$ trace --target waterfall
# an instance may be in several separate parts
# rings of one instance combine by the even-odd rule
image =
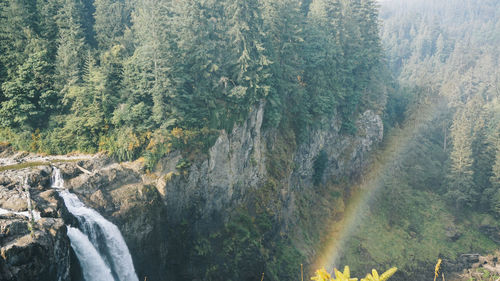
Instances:
[[[79,260],[82,267],[85,280],[106,281],[113,281],[114,279],[109,268],[87,237],[79,229],[68,226],[67,234],[71,241],[71,245],[75,252],[77,257]]]
[[[71,240],[71,244],[75,252],[80,251],[81,256],[77,254],[83,268],[85,279],[88,281],[98,280],[85,276],[85,271],[93,271],[92,266],[97,266],[92,261],[92,264],[86,260],[96,258],[92,255],[97,253],[106,267],[111,273],[111,279],[98,279],[101,280],[124,281],[138,281],[134,268],[131,255],[123,238],[117,226],[107,220],[96,211],[87,207],[80,201],[76,195],[66,190],[59,190],[59,194],[63,199],[68,211],[79,221],[79,230],[75,229],[71,230],[71,236],[68,230],[68,235]],[[52,183],[52,187],[60,189],[65,185],[58,169],[54,167]],[[83,251],[76,246],[81,246],[88,241],[85,247],[93,246],[89,249]],[[82,239],[81,235],[85,236],[86,242]],[[87,272],[88,276],[91,276],[92,272]]]
[[[64,188],[64,181],[62,177],[60,169],[53,167],[53,170],[51,178],[51,187],[56,189],[60,189]]]

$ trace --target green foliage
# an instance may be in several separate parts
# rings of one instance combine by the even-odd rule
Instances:
[[[388,51],[388,65],[399,82],[391,87],[384,119],[389,137],[399,131],[398,127],[413,128],[417,133],[404,143],[399,143],[401,151],[389,167],[380,172],[377,191],[368,208],[358,218],[363,221],[352,231],[353,235],[345,247],[339,262],[351,265],[355,272],[366,271],[374,266],[396,264],[400,269],[396,276],[400,280],[424,280],[430,276],[431,262],[439,257],[454,261],[461,253],[478,252],[490,252],[497,249],[493,238],[480,230],[486,225],[499,227],[492,215],[498,216],[498,198],[495,173],[498,132],[498,90],[494,89],[498,82],[498,73],[494,73],[498,58],[498,40],[479,31],[494,28],[499,22],[498,16],[487,11],[498,10],[498,2],[453,1],[439,2],[425,1],[391,1],[391,5],[383,5],[381,13],[384,22],[383,41]],[[431,121],[423,123],[418,118],[421,109],[437,103],[436,110],[429,116]]]
[[[141,156],[142,152],[147,144],[148,138],[149,137],[147,133],[141,134],[137,134],[131,129],[123,128],[125,129],[120,130],[109,136],[105,135],[101,137],[99,144],[99,148],[101,151],[105,151],[110,155],[114,157],[119,161],[129,161],[137,158]]]
[[[183,171],[187,169],[191,166],[191,164],[188,160],[184,159],[180,159],[177,164],[176,166],[176,170],[177,169],[181,171]]]
[[[190,262],[195,266],[198,276],[203,276],[203,280],[247,280],[264,272],[267,280],[291,280],[300,274],[300,261],[304,258],[290,243],[289,239],[276,239],[277,243],[271,241],[274,233],[273,220],[268,214],[251,215],[246,211],[241,209],[234,212],[228,222],[208,235],[199,233],[194,239]],[[205,260],[217,261],[209,264]]]
[[[124,0],[115,1],[105,0],[97,0],[93,2],[95,8],[94,17],[95,21],[94,28],[96,32],[96,39],[100,48],[104,50],[110,48],[118,42],[124,34],[126,28],[130,26],[130,12]]]
[[[127,149],[128,145],[121,144],[124,135],[137,135],[179,127],[196,134],[185,147],[205,150],[207,144],[212,142],[214,131],[224,129],[229,132],[261,104],[265,105],[265,127],[277,127],[284,123],[295,130],[298,141],[304,141],[310,128],[335,115],[343,121],[345,132],[354,132],[354,119],[363,108],[377,107],[372,100],[384,102],[385,98],[368,100],[372,93],[379,97],[385,95],[374,84],[381,58],[378,35],[377,9],[372,1],[351,3],[342,1],[317,1],[311,4],[298,1],[204,1],[192,0],[173,3],[161,0],[133,1],[97,0],[93,2],[77,0],[27,1],[13,0],[0,4],[0,47],[2,54],[0,61],[0,121],[15,134],[20,147],[29,147],[20,142],[30,142],[30,137],[21,137],[22,131],[40,129],[40,144],[36,149],[52,153],[63,153],[75,150],[90,152],[104,149],[122,159],[132,159],[143,154],[153,164],[163,153],[161,149],[146,152],[147,145],[139,145],[141,153]],[[209,131],[209,141],[203,141],[203,131]]]
[[[492,175],[490,179],[495,188],[500,188],[500,141],[497,140],[495,159],[494,166],[493,164],[492,171]]]
[[[51,110],[54,107],[56,92],[52,89],[51,80],[52,67],[48,61],[47,51],[44,49],[46,42],[37,38],[31,38],[31,43],[26,47],[29,54],[25,62],[17,68],[16,75],[13,75],[11,80],[7,81],[2,84],[2,90],[6,100],[0,103],[0,121],[3,127],[30,129],[38,128],[42,127]]]

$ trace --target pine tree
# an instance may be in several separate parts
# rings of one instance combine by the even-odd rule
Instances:
[[[69,88],[65,98],[71,105],[71,113],[67,116],[64,128],[64,132],[65,143],[68,143],[72,149],[76,149],[80,151],[95,152],[98,146],[99,138],[105,130],[108,125],[105,120],[105,105],[106,101],[105,82],[105,78],[102,72],[97,66],[90,52],[86,56],[84,69],[83,82],[81,85],[76,85]]]
[[[123,35],[125,30],[130,24],[130,11],[128,10],[124,0],[94,0],[95,11],[94,15],[95,21],[94,28],[96,32],[96,38],[100,49],[105,50],[110,48],[118,43]]]
[[[266,45],[270,52],[270,58],[273,63],[271,67],[272,71],[271,86],[266,107],[266,121],[269,126],[277,126],[285,110],[290,109],[296,109],[296,105],[301,104],[304,94],[305,85],[303,80],[304,64],[302,55],[302,51],[304,47],[304,32],[303,27],[305,23],[305,17],[301,10],[300,2],[287,0],[275,1],[266,0],[262,2],[261,7],[265,33],[267,38]]]
[[[9,77],[17,75],[17,67],[22,64],[27,57],[25,50],[28,43],[28,37],[37,34],[38,27],[37,22],[38,20],[36,6],[36,1],[18,0],[11,1],[2,1],[0,4],[1,8],[0,23],[0,48],[1,52],[0,61],[4,69],[5,75],[0,76],[0,82],[4,82]]]
[[[254,104],[259,100],[267,95],[269,91],[269,86],[268,82],[270,61],[268,56],[269,52],[266,48],[261,35],[263,31],[262,20],[257,0],[238,0],[226,2],[228,33],[228,42],[230,58],[228,72],[230,76],[229,78],[234,85],[230,87],[225,91],[228,98],[236,103],[244,110],[249,110],[248,106]]]
[[[175,85],[173,79],[176,75],[175,52],[175,48],[174,41],[171,34],[175,34],[175,31],[169,29],[171,7],[166,3],[162,3],[158,0],[144,0],[138,6],[133,21],[133,28],[138,44],[130,63],[135,65],[133,68],[141,73],[134,74],[138,78],[142,80],[139,84],[133,84],[127,85],[128,91],[135,91],[135,89],[143,92],[146,100],[141,100],[147,105],[151,105],[151,115],[149,116],[157,125],[164,124],[172,125],[176,118],[171,115],[176,110],[172,100],[176,96]]]
[[[492,175],[490,179],[492,183],[496,188],[500,188],[500,141],[497,141],[496,150],[496,155],[494,164],[492,170]]]
[[[37,35],[42,39],[46,40],[47,55],[52,63],[56,56],[58,44],[57,40],[54,40],[57,38],[59,30],[56,21],[57,15],[61,5],[60,0],[36,0],[37,16],[38,21],[37,24]]]
[[[56,60],[56,88],[62,91],[63,96],[67,89],[76,83],[81,82],[85,48],[85,40],[82,25],[81,12],[83,9],[82,3],[78,0],[64,0],[62,6],[57,15],[57,23],[59,30],[58,46]]]
[[[489,124],[492,117],[484,105],[484,100],[479,104],[477,104],[476,109],[473,111],[476,118],[474,126],[474,138],[472,144],[472,155],[474,160],[472,168],[474,173],[473,176],[473,180],[476,191],[481,197],[480,203],[480,207],[484,208],[488,206],[489,197],[492,186],[490,179],[493,176],[492,171],[492,164],[495,160],[495,149],[494,144],[489,134],[491,124]]]
[[[335,0],[315,0],[310,5],[307,23],[305,40],[306,40],[304,53],[306,69],[304,75],[304,81],[307,86],[308,98],[310,104],[309,109],[309,113],[314,117],[319,117],[325,115],[332,114],[335,110],[338,103],[338,98],[344,91],[341,84],[342,78],[342,58],[341,35],[343,32],[343,20],[341,3]],[[305,120],[310,119],[305,116]]]
[[[41,128],[47,120],[51,109],[57,102],[56,96],[52,88],[52,80],[53,66],[51,65],[47,56],[47,42],[34,36],[28,35],[28,39],[30,43],[26,46],[27,59],[18,67],[16,73],[12,75],[10,79],[2,84],[2,90],[5,96],[6,100],[0,103],[0,121],[3,126],[28,130],[33,130],[37,128]]]
[[[453,148],[450,154],[451,166],[448,178],[449,186],[448,196],[454,201],[457,208],[461,208],[472,205],[477,197],[474,186],[473,177],[473,171],[472,167],[473,163],[472,146],[472,121],[464,108],[461,111],[457,112],[452,125],[450,134],[453,144]]]
[[[492,168],[492,175],[490,179],[491,182],[493,186],[492,193],[493,197],[490,197],[490,208],[495,212],[497,216],[500,216],[500,140],[499,142],[497,138],[496,151],[495,160],[494,164]]]
[[[223,2],[214,0],[201,2],[191,0],[182,2],[182,4],[176,5],[171,22],[177,35],[178,59],[176,63],[178,70],[175,80],[179,86],[176,88],[177,94],[175,100],[178,114],[187,128],[198,128],[207,127],[218,128],[227,119],[225,106],[221,106],[225,97],[223,94],[228,85],[228,75],[224,70],[228,55],[226,51],[227,47],[224,40],[228,29],[225,23]]]

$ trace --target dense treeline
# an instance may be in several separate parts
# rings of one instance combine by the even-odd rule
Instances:
[[[325,117],[337,116],[342,119],[345,132],[355,132],[353,119],[362,108],[381,109],[385,102],[383,90],[377,7],[374,0],[324,0],[308,1],[288,0],[186,1],[164,0],[57,0],[39,1],[9,0],[0,3],[0,121],[2,125],[0,138],[14,144],[19,148],[55,153],[64,153],[76,150],[85,152],[108,151],[121,160],[135,158],[144,154],[150,158],[156,158],[173,148],[190,144],[194,147],[208,147],[219,129],[231,130],[234,124],[242,121],[258,103],[265,102],[265,126],[276,127],[285,124],[294,130],[298,139],[303,139],[307,131]]]
[[[358,263],[357,269],[361,270],[380,264],[397,265],[401,270],[396,278],[400,280],[423,280],[431,273],[437,257],[452,260],[462,253],[491,251],[497,248],[496,237],[490,233],[499,229],[500,205],[500,73],[498,69],[500,54],[500,2],[485,0],[480,1],[462,0],[441,1],[413,0],[395,0],[386,2],[381,10],[381,17],[384,23],[382,34],[383,44],[388,53],[388,65],[398,82],[388,99],[386,115],[387,122],[392,125],[394,134],[398,135],[398,126],[421,126],[420,131],[405,146],[404,153],[399,157],[396,172],[389,171],[375,200],[370,218],[351,242],[344,259],[349,264]],[[418,123],[422,114],[431,121],[424,124]],[[360,255],[373,257],[362,262],[356,260]]]

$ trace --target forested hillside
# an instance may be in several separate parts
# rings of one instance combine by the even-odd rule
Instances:
[[[272,128],[282,126],[293,129],[298,140],[304,139],[309,128],[317,126],[324,117],[339,116],[345,133],[355,133],[354,118],[362,110],[368,108],[382,109],[385,103],[377,8],[374,0],[334,1],[248,1],[94,0],[60,0],[38,1],[8,0],[0,3],[0,123],[0,140],[11,143],[19,149],[52,153],[107,151],[122,161],[144,156],[153,163],[168,151],[177,148],[204,149],[212,145],[220,129],[229,131],[260,103],[265,103],[265,126]]]
[[[381,13],[384,27],[382,33],[383,43],[388,55],[388,65],[397,81],[394,91],[388,99],[386,119],[392,128],[388,139],[401,135],[400,127],[419,126],[409,143],[404,144],[404,152],[396,160],[394,170],[385,172],[381,190],[376,197],[365,220],[351,240],[342,260],[346,263],[359,265],[355,270],[365,270],[378,264],[397,265],[402,270],[397,274],[400,280],[423,280],[432,275],[433,265],[438,258],[444,258],[447,270],[453,270],[453,264],[461,253],[488,253],[498,248],[499,209],[500,199],[499,183],[500,143],[500,74],[498,70],[500,51],[500,3],[496,1],[472,1],[464,0],[442,1],[416,1],[384,1]]]
[[[492,188],[497,180],[493,177],[495,161],[499,161],[497,154],[499,150],[500,124],[500,73],[498,69],[500,52],[500,4],[495,1],[483,1],[479,3],[467,1],[450,1],[439,3],[428,3],[424,1],[404,1],[406,3],[392,6],[383,16],[385,20],[384,39],[391,58],[390,65],[405,90],[414,92],[414,103],[426,103],[435,96],[446,98],[447,108],[441,113],[449,115],[442,118],[442,149],[448,156],[447,196],[455,203],[457,208],[479,206],[486,208],[487,201],[499,187]]]
[[[53,154],[105,152],[84,164],[66,165],[62,175],[85,202],[119,224],[130,247],[140,280],[146,276],[179,280],[259,280],[298,280],[302,269],[307,278],[312,265],[350,265],[355,275],[396,266],[400,268],[391,280],[426,280],[431,278],[437,258],[442,258],[446,273],[463,268],[457,261],[465,253],[489,253],[498,249],[500,237],[500,1],[494,0],[117,0],[1,0],[0,5],[0,148],[16,167],[23,167],[14,150]]]

